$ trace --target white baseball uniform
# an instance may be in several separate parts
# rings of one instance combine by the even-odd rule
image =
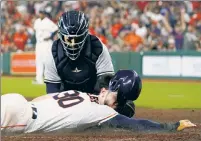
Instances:
[[[49,47],[50,48],[51,48],[53,41],[49,39],[50,40],[44,40],[46,39],[50,37],[51,37],[52,33],[58,30],[58,28],[56,24],[48,18],[46,16],[45,18],[41,20],[40,18],[36,19],[34,23],[34,28],[36,36],[36,48],[35,52],[36,56],[36,81],[39,83],[43,83],[44,64],[45,54]]]
[[[95,126],[114,117],[118,114],[115,110],[105,105],[100,105],[96,103],[91,101],[90,96],[85,93],[78,92],[74,91],[66,91],[61,93],[55,93],[43,96],[29,102],[25,100],[25,98],[18,94],[8,94],[2,96],[1,115],[1,127],[2,135],[6,135],[20,133],[39,133],[60,132],[58,133],[81,131],[87,128]],[[37,110],[33,110],[32,106]],[[33,119],[33,117],[34,116],[37,118]]]

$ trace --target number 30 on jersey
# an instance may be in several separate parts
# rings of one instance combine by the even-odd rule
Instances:
[[[68,108],[76,105],[84,101],[84,98],[83,98],[79,96],[79,92],[75,91],[67,91],[59,93],[56,95],[52,97],[56,100],[58,100],[58,105],[63,108]]]

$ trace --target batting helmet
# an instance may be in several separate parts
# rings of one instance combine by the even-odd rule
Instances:
[[[117,97],[117,101],[120,103],[124,102],[123,103],[127,100],[132,100],[132,101],[136,100],[139,96],[141,92],[142,86],[141,78],[139,76],[136,71],[132,70],[119,70],[115,75],[110,81],[109,86],[109,90],[113,91],[117,91],[118,92]]]
[[[80,11],[76,11],[72,10],[73,11],[70,11],[63,13],[59,20],[58,25],[58,29],[59,39],[61,40],[62,44],[67,56],[72,60],[76,60],[79,56],[85,42],[89,32],[88,31],[89,23],[88,19],[85,14]]]

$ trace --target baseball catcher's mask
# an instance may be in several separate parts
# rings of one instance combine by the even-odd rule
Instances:
[[[88,35],[88,29],[89,23],[88,19],[85,15],[85,14],[79,11],[69,11],[64,13],[63,13],[59,20],[58,24],[59,30],[58,34],[59,38],[60,39],[67,56],[72,60],[76,60],[79,56]]]

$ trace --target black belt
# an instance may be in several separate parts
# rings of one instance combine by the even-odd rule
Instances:
[[[31,104],[31,107],[33,111],[32,119],[37,119],[37,109],[34,104]]]

